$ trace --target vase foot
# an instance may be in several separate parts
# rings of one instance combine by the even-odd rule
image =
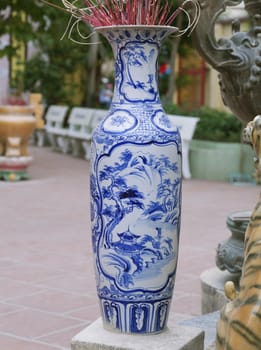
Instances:
[[[114,301],[100,298],[100,305],[104,328],[112,332],[128,334],[141,335],[149,335],[158,334],[166,331],[169,311],[171,303],[171,299],[148,301],[140,301],[130,302],[115,300]]]

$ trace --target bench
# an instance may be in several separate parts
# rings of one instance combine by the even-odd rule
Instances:
[[[67,129],[63,129],[61,133],[57,136],[57,142],[61,149],[63,153],[68,153],[71,151],[73,156],[77,157],[84,153],[84,157],[89,160],[90,156],[90,147],[92,138],[92,134],[94,129],[98,123],[102,120],[107,113],[107,111],[105,110],[81,107],[73,107],[70,113],[68,120],[69,127]]]
[[[70,113],[68,120],[69,127],[64,129],[64,123],[68,108],[67,106],[59,106],[51,105],[46,114],[46,123],[45,128],[50,142],[53,149],[60,150],[64,153],[69,153],[71,150],[73,156],[80,156],[83,152],[85,159],[89,160],[91,153],[91,143],[93,131],[97,125],[105,116],[109,112],[106,110],[83,107],[73,107]],[[191,175],[189,163],[189,146],[193,136],[199,118],[189,116],[169,115],[168,115],[173,125],[177,127],[181,133],[183,158],[182,169],[183,177],[187,179],[191,178]]]
[[[184,178],[186,179],[190,179],[191,177],[190,167],[189,162],[189,146],[191,141],[197,124],[200,118],[188,116],[170,115],[168,115],[173,125],[175,125],[179,130],[181,135],[182,143],[182,173]]]
[[[72,110],[72,117],[70,114],[69,120],[70,128],[72,131],[68,132],[69,141],[73,147],[73,155],[78,157],[83,149],[85,159],[89,160],[91,155],[91,145],[92,135],[94,130],[97,125],[105,116],[108,112],[106,110],[92,109],[82,108],[82,119],[78,113],[78,118],[74,118],[74,113]],[[183,156],[182,169],[183,177],[187,179],[191,178],[191,175],[189,163],[189,146],[193,136],[199,118],[188,116],[168,115],[173,124],[178,128],[181,134],[182,142],[182,148]],[[84,110],[89,116],[84,118]],[[80,118],[82,122],[79,123]],[[78,111],[80,110],[78,107]]]
[[[91,133],[91,121],[94,113],[94,109],[81,107],[73,107],[70,113],[68,120],[69,128],[59,138],[59,142],[63,153],[69,153],[71,150],[73,156],[79,156],[82,150],[81,143],[84,138]]]
[[[82,147],[84,148],[85,154],[85,159],[88,160],[90,159],[91,155],[91,144],[92,136],[93,132],[96,127],[103,119],[107,114],[108,112],[107,110],[97,109],[95,110],[94,111],[93,118],[92,118],[90,126],[90,131],[89,135],[85,135],[84,141],[83,139],[82,142]]]
[[[56,150],[60,148],[60,146],[58,142],[58,137],[59,137],[66,134],[66,129],[64,128],[64,124],[68,109],[68,107],[67,106],[63,106],[51,105],[48,109],[45,116],[46,122],[45,129],[47,136],[52,148]]]

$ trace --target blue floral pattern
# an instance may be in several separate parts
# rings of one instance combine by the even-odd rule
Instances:
[[[157,57],[161,41],[169,33],[166,28],[157,27],[149,28],[137,27],[127,28],[116,27],[101,30],[111,43],[115,54],[116,70],[114,98],[108,115],[97,128],[93,136],[92,153],[91,193],[92,199],[91,211],[93,248],[95,256],[97,287],[105,327],[129,333],[156,333],[165,328],[174,286],[179,244],[181,188],[181,143],[179,131],[171,122],[161,107],[157,84]]]

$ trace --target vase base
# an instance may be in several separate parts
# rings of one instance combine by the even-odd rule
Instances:
[[[152,335],[136,335],[135,338],[131,335],[127,334],[119,334],[107,331],[103,326],[102,319],[100,318],[86,328],[72,339],[71,346],[71,350],[94,350],[98,348],[102,350],[107,350],[111,349],[120,350],[145,350],[143,349],[157,350],[161,349],[168,350],[180,350],[184,349],[189,350],[204,350],[204,331],[195,328],[180,326],[176,326],[172,329],[168,329],[164,332],[156,336]]]
[[[26,171],[21,171],[5,170],[1,170],[0,168],[0,180],[2,180],[12,182],[24,180],[26,180],[31,179]]]
[[[113,332],[134,335],[149,335],[158,334],[163,332],[166,330],[169,311],[171,303],[171,299],[155,300],[145,301],[137,300],[134,302],[130,301],[126,302],[127,301],[113,300],[100,298],[100,307],[104,328]]]
[[[115,328],[109,323],[103,320],[103,328],[107,331],[117,334],[122,334],[134,336],[140,336],[157,335],[163,333],[165,333],[168,329],[168,327],[163,328],[163,329],[151,332],[145,332],[141,333],[135,332],[124,332],[119,329]]]
[[[29,176],[27,172],[27,168],[30,166],[33,160],[34,159],[30,156],[16,157],[9,157],[1,156],[0,159],[0,178],[1,180],[10,181],[16,181],[25,180],[29,179]]]

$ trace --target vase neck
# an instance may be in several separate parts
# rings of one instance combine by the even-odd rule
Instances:
[[[146,27],[130,27],[114,28],[102,32],[108,40],[112,47],[115,59],[115,82],[114,95],[112,103],[117,104],[161,103],[158,90],[158,56],[160,47],[163,40],[168,34],[168,28]]]

